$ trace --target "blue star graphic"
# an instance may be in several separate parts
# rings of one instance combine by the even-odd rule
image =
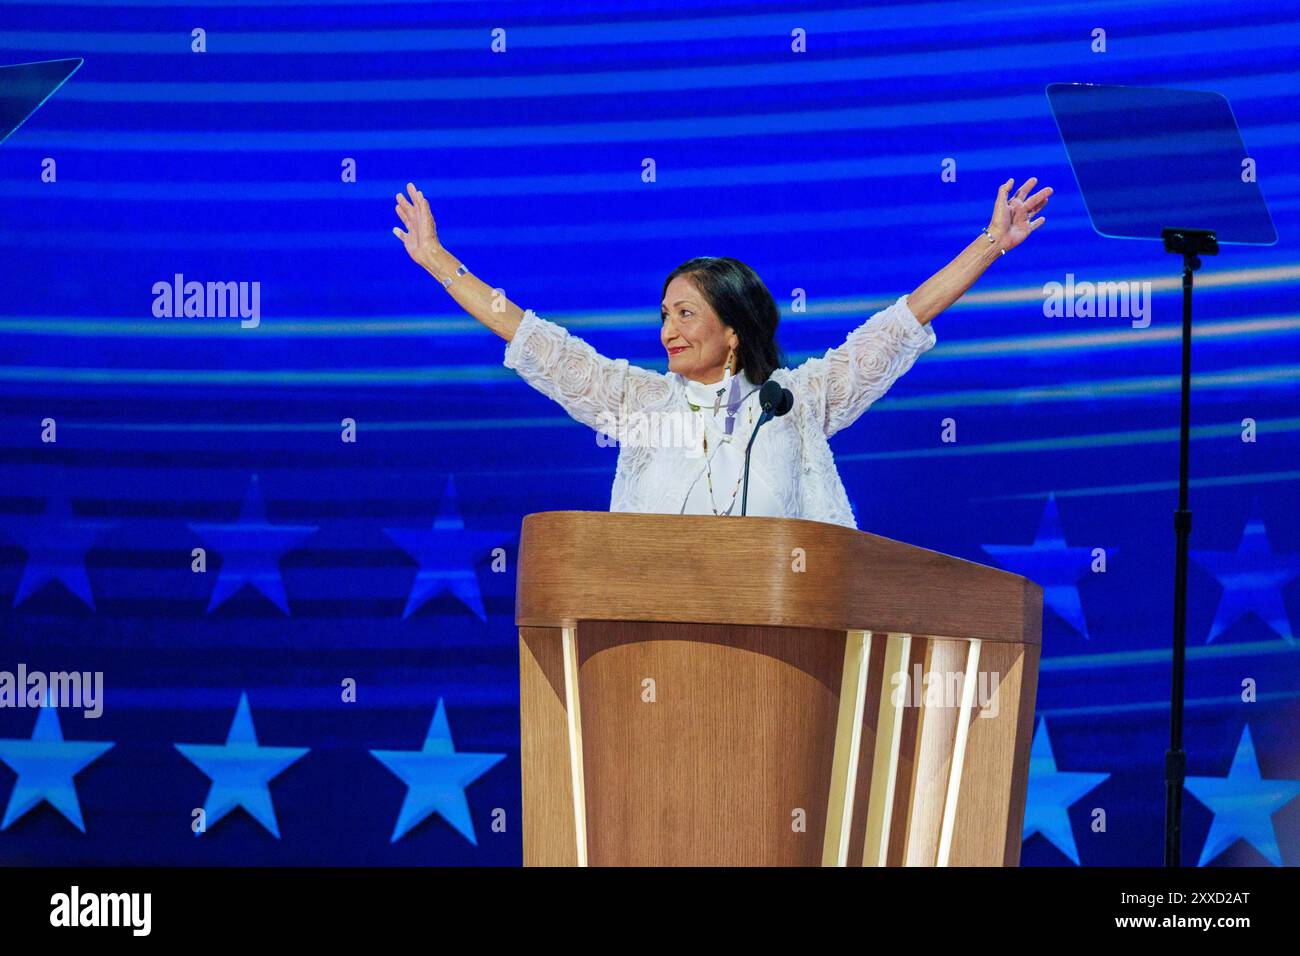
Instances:
[[[178,751],[212,780],[204,807],[207,830],[241,805],[253,818],[278,839],[280,835],[268,784],[275,777],[307,753],[311,748],[285,747],[263,747],[258,744],[246,693],[242,693],[225,745],[174,744]]]
[[[503,534],[467,531],[459,511],[453,478],[449,475],[437,517],[430,530],[400,529],[384,529],[391,539],[419,564],[403,615],[408,617],[434,596],[448,590],[486,623],[487,618],[475,569],[475,559],[485,552],[503,545]]]
[[[1198,865],[1203,867],[1228,848],[1239,838],[1245,840],[1276,866],[1282,866],[1281,854],[1272,822],[1272,814],[1300,795],[1300,780],[1273,779],[1265,780],[1261,776],[1248,724],[1244,729],[1227,777],[1185,777],[1185,788],[1214,813],[1214,817]]]
[[[32,736],[28,739],[0,739],[0,759],[18,774],[0,829],[4,829],[45,800],[84,834],[85,827],[73,780],[73,776],[113,747],[113,743],[64,740],[56,708],[43,706],[38,712]]]
[[[61,581],[71,593],[93,609],[95,605],[83,558],[94,542],[104,531],[117,526],[119,522],[77,519],[67,498],[62,496],[52,496],[47,500],[45,513],[41,516],[12,516],[7,518],[5,532],[27,552],[28,558],[13,601],[14,608],[51,581]]]
[[[1211,642],[1244,615],[1252,611],[1288,642],[1293,643],[1294,637],[1281,596],[1281,588],[1300,574],[1300,554],[1274,554],[1271,550],[1264,524],[1256,511],[1247,523],[1236,551],[1192,550],[1192,557],[1216,576],[1224,588],[1207,641]]]
[[[1027,800],[1022,841],[1039,832],[1078,866],[1079,858],[1068,812],[1068,808],[1111,776],[1107,773],[1068,772],[1058,771],[1045,721],[1040,717],[1031,747]]]
[[[439,699],[434,717],[422,749],[418,751],[392,751],[370,750],[371,754],[402,780],[408,787],[391,840],[395,842],[428,816],[437,812],[474,846],[478,845],[464,789],[504,758],[504,754],[474,753],[457,753],[454,747],[443,701]]]
[[[279,565],[280,557],[300,541],[318,530],[317,526],[295,525],[275,525],[268,523],[257,475],[253,475],[237,523],[199,523],[188,526],[221,555],[221,568],[206,611],[210,612],[230,598],[245,584],[249,584],[269,599],[287,615],[289,609]]]
[[[1078,581],[1089,572],[1092,560],[1092,548],[1067,546],[1061,528],[1054,495],[1049,495],[1034,542],[1027,546],[990,544],[981,546],[1002,568],[1027,578],[1042,586],[1045,604],[1050,607],[1085,638],[1089,636],[1077,585]],[[1108,559],[1116,554],[1118,549],[1107,549]]]

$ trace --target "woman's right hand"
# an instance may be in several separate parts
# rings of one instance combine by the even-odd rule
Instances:
[[[440,248],[435,223],[428,204],[423,195],[412,183],[408,183],[407,189],[411,199],[400,193],[396,194],[397,204],[395,208],[405,227],[405,231],[398,227],[393,227],[393,232],[403,243],[408,254],[415,262],[426,267],[432,254]]]

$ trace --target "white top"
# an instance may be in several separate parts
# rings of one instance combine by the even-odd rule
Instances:
[[[713,515],[742,515],[742,504],[746,515],[782,516],[782,506],[767,477],[751,466],[748,495],[746,500],[743,485],[745,447],[761,413],[758,389],[742,372],[737,373],[739,406],[736,411],[732,435],[726,433],[729,388],[721,380],[711,386],[682,378],[688,402],[700,407],[693,413],[704,427],[697,429],[682,429],[687,434],[697,430],[707,438],[707,466],[697,473],[681,505],[678,513]],[[770,421],[760,431],[754,447],[766,440]],[[702,456],[706,443],[701,442]]]
[[[717,512],[726,513],[752,429],[759,420],[756,391],[736,411],[731,441],[714,438],[725,430],[726,395],[715,414],[711,400],[699,413],[689,409],[689,396],[707,397],[713,391],[676,373],[652,371],[600,355],[588,343],[528,309],[505,352],[504,366],[515,369],[532,387],[558,402],[574,419],[595,429],[604,445],[618,439],[619,453],[611,496],[610,511],[714,514],[707,495],[710,470]],[[841,345],[792,369],[777,369],[771,377],[792,392],[795,404],[789,413],[764,425],[752,449],[748,514],[804,518],[857,528],[853,513],[826,439],[855,421],[937,340],[930,325],[922,325],[908,307],[906,294],[852,331]],[[704,430],[710,435],[708,466],[701,450]],[[741,492],[737,492],[732,514],[739,516]],[[752,387],[742,377],[742,395]]]

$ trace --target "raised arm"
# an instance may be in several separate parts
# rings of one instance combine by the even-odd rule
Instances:
[[[1015,179],[1008,179],[999,189],[989,226],[950,262],[919,286],[908,298],[910,309],[921,324],[926,324],[960,298],[994,261],[1023,242],[1030,233],[1045,223],[1045,217],[1032,218],[1047,205],[1053,190],[1047,187],[1030,196],[1029,192],[1038,180],[1031,176],[1009,201],[1007,195]]]
[[[412,182],[407,184],[409,199],[401,193],[396,194],[396,212],[406,228],[394,227],[392,231],[402,241],[409,256],[439,282],[463,309],[487,328],[509,342],[513,337],[523,317],[523,310],[468,271],[457,276],[462,264],[441,245],[427,200]]]
[[[524,311],[470,273],[457,274],[462,264],[438,242],[436,227],[426,199],[412,184],[408,184],[410,199],[398,193],[396,210],[407,230],[394,227],[393,232],[403,242],[410,257],[441,282],[452,297],[474,318],[508,342],[503,364],[517,371],[531,386],[559,403],[574,419],[616,439],[629,414],[667,396],[671,388],[664,376],[619,359],[609,359],[561,326],[538,317],[532,310]]]
[[[624,359],[612,359],[600,354],[588,343],[557,324],[540,318],[528,309],[505,352],[504,365],[514,369],[534,388],[556,401],[576,420],[612,437],[619,437],[619,428],[629,425],[629,414],[642,410],[665,399],[671,390],[665,376],[631,364]]]
[[[810,359],[791,372],[791,387],[797,401],[806,402],[828,437],[856,421],[915,361],[917,357],[935,344],[935,334],[930,327],[919,322],[908,306],[908,296],[902,296],[891,305],[878,312],[847,336],[843,344],[827,351],[823,357]]]
[[[1045,217],[1032,218],[1045,206],[1053,190],[1049,187],[1029,196],[1037,180],[1031,176],[1008,201],[1008,193],[1015,180],[1009,179],[999,190],[989,226],[956,257],[909,294],[902,297],[849,334],[844,344],[800,366],[792,375],[792,385],[811,406],[828,436],[855,422],[936,340],[930,321],[960,298],[996,259],[1024,241],[1030,233],[1045,223]]]

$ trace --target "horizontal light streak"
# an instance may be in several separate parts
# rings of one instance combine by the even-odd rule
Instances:
[[[306,31],[209,31],[207,56],[404,52],[488,54],[493,26],[506,28],[510,50],[549,49],[569,50],[587,45],[685,43],[771,38],[771,50],[789,53],[790,33],[796,27],[832,34],[880,31],[886,7],[843,10],[805,10],[786,13],[605,22],[512,23],[508,14],[493,24],[435,29],[353,29]],[[764,82],[762,63],[732,67],[638,71],[502,78],[508,85],[488,84],[483,94],[453,80],[448,86],[459,96],[539,95],[528,86],[557,86],[561,92],[620,92],[728,86],[745,87]],[[1017,41],[983,45],[973,39],[967,48],[945,50],[942,58],[921,51],[859,59],[871,78],[929,75],[941,69],[968,72],[991,71],[1010,61],[1019,69],[1057,66],[1088,54],[1088,37],[1044,43],[1017,37]],[[1107,50],[1107,59],[1148,63],[1165,55],[1185,57],[1290,47],[1287,23],[1225,27],[1219,26],[1174,32],[1152,32],[1155,25],[1144,25],[1146,32],[1130,34]],[[191,56],[189,30],[170,31],[96,32],[7,30],[2,48],[57,53]],[[825,82],[823,63],[801,56],[794,82]],[[298,88],[331,87],[333,84],[297,83]],[[754,70],[752,81],[743,80],[748,70]],[[198,84],[225,88],[237,84]],[[271,87],[281,84],[244,84]]]
[[[1159,444],[1177,442],[1179,435],[1178,427],[1151,429],[981,443],[950,443],[931,448],[913,448],[890,451],[836,454],[836,461],[840,463],[860,461],[1027,453],[1053,450],[1068,451],[1096,448]],[[1238,421],[1219,424],[1196,426],[1188,430],[1191,441],[1240,435],[1242,428]],[[1259,433],[1266,435],[1300,431],[1300,418],[1264,419],[1258,426]]]
[[[31,366],[0,366],[0,381],[15,383],[194,386],[199,385],[302,387],[358,386],[408,388],[412,386],[495,382],[518,379],[515,372],[500,365],[339,369],[192,369]],[[939,408],[1013,405],[1171,394],[1178,387],[1179,377],[1170,375],[1083,381],[1067,385],[949,391],[930,395],[888,399],[881,405],[894,411]],[[1300,379],[1300,365],[1246,367],[1192,376],[1197,390],[1295,386]]]
[[[1063,489],[1054,488],[1046,490],[971,498],[972,502],[985,502],[1015,500],[1045,500],[1050,493],[1059,499],[1107,496],[1121,494],[1134,494],[1175,491],[1178,487],[1177,480],[1158,481],[1092,486]],[[1241,485],[1283,483],[1300,481],[1300,470],[1291,470],[1189,478],[1189,486],[1194,489],[1236,487]]]
[[[412,129],[246,130],[222,129],[219,136],[209,132],[139,132],[111,128],[80,130],[42,128],[38,134],[21,130],[6,143],[6,149],[23,149],[28,135],[34,150],[137,151],[146,153],[192,151],[201,153],[267,151],[274,153],[320,151],[346,156],[369,150],[404,149],[473,150],[616,143],[652,144],[656,142],[764,136],[790,136],[796,129],[800,135],[834,131],[850,132],[930,126],[950,128],[959,116],[964,121],[980,119],[965,111],[965,104],[945,101],[928,110],[921,103],[902,107],[866,107],[850,109],[711,116],[681,116],[653,119],[465,127],[428,127]],[[1023,164],[1059,163],[1064,159],[1059,139],[1045,137],[1039,145],[1027,140],[1017,144],[1017,161]],[[1297,127],[1294,123],[1252,127],[1248,134],[1251,149],[1294,143]],[[1006,116],[1006,98],[989,101],[1005,104],[984,121],[1031,116],[1039,120],[1047,109],[1045,97],[1029,96],[1015,99],[1019,112]],[[893,163],[900,170],[915,169],[919,160],[929,169],[937,160],[933,151],[916,158],[902,157]],[[1006,150],[987,150],[988,168],[1006,169]],[[963,149],[963,167],[969,170],[981,154]]]

